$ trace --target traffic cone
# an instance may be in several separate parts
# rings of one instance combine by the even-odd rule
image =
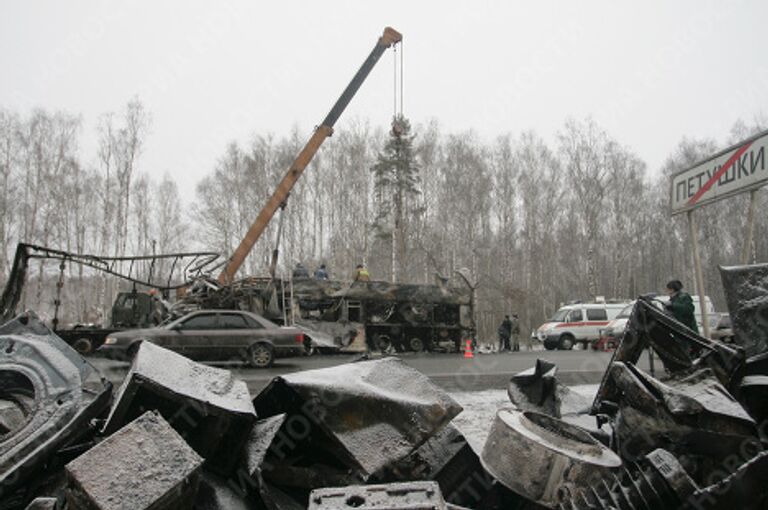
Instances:
[[[474,357],[472,352],[471,341],[470,339],[467,339],[463,357],[466,358],[472,358]]]

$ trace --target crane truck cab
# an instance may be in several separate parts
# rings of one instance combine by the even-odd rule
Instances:
[[[600,330],[605,328],[611,320],[615,319],[626,306],[628,302],[618,303],[580,303],[570,304],[562,307],[549,319],[537,329],[536,334],[537,339],[542,342],[546,350],[571,350],[576,343],[582,343],[585,348],[590,344],[598,339],[600,335]]]

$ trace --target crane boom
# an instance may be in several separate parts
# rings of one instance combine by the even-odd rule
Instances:
[[[230,284],[244,260],[260,237],[271,219],[284,201],[288,198],[289,193],[326,138],[332,135],[334,125],[351,100],[386,49],[402,40],[402,34],[387,26],[369,55],[323,121],[316,129],[304,147],[297,156],[261,211],[228,261],[218,278],[221,284]]]

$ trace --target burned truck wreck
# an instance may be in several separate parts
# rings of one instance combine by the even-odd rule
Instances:
[[[179,303],[178,310],[188,311],[191,307],[240,309],[255,312],[281,324],[297,324],[308,329],[308,335],[322,347],[347,347],[356,337],[363,336],[370,347],[385,351],[391,348],[397,352],[445,349],[460,350],[463,340],[474,336],[474,328],[471,291],[468,287],[451,287],[444,285],[395,284],[384,282],[351,282],[320,280],[307,278],[290,280],[263,278],[247,278],[225,286],[218,286],[217,281],[200,286]]]

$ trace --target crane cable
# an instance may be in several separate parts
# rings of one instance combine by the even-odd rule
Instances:
[[[393,101],[393,116],[392,127],[394,133],[399,134],[400,132],[400,127],[398,124],[398,120],[403,117],[403,108],[404,86],[403,73],[404,69],[403,58],[403,43],[401,41],[393,46]],[[398,43],[400,47],[399,58],[399,73],[398,70],[398,53],[397,49]],[[399,113],[398,110],[398,88],[399,90]]]

